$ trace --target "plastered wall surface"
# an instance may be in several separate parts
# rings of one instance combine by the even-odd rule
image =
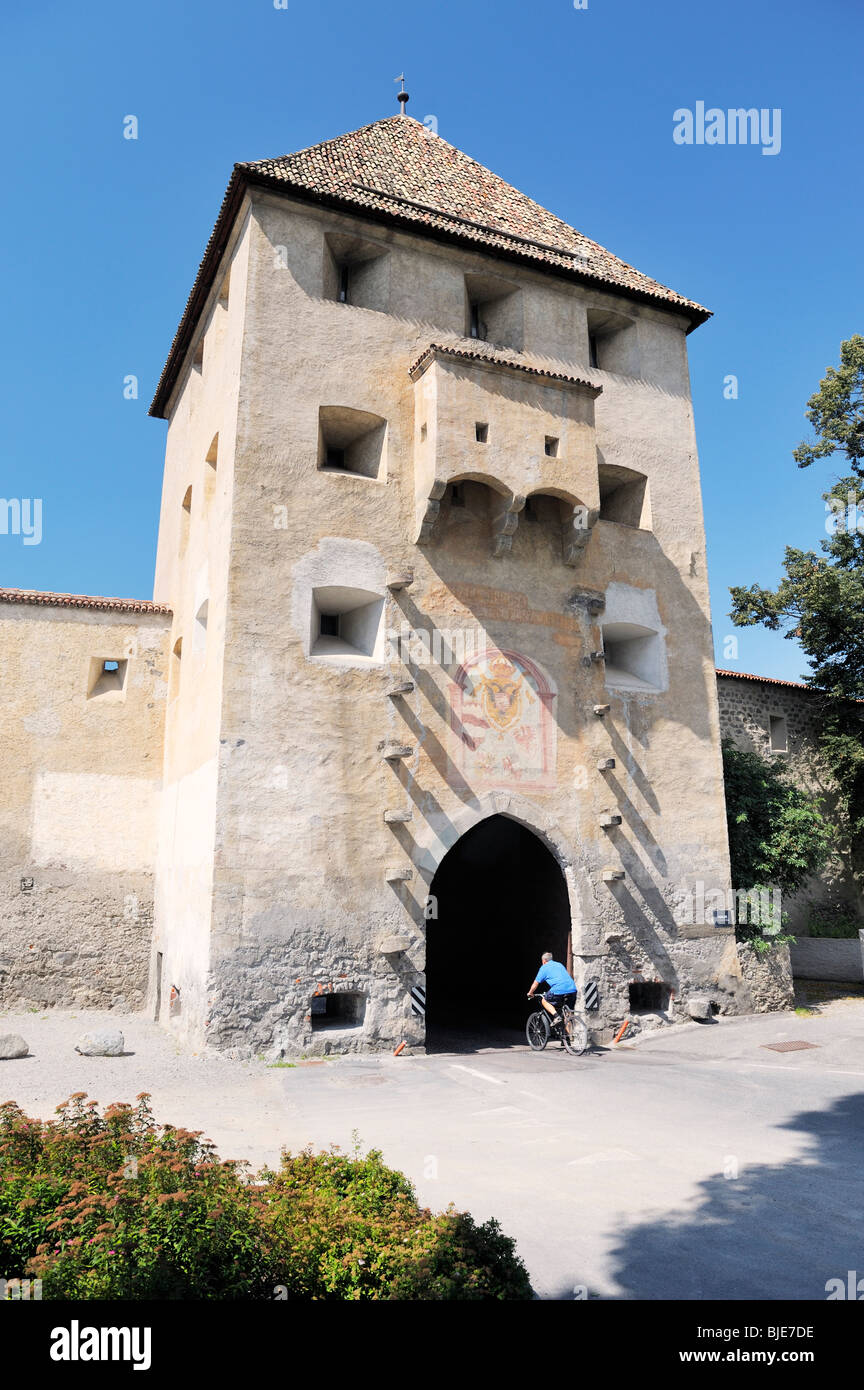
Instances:
[[[6,1006],[141,1007],[145,996],[153,918],[153,886],[166,694],[168,617],[4,603],[0,605],[0,655],[4,693],[4,736],[0,772],[4,789],[0,846],[3,865],[0,913],[0,1000]],[[93,662],[115,659],[126,664],[122,692],[90,693]]]

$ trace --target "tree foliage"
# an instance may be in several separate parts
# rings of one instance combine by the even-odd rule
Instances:
[[[824,865],[832,849],[833,833],[815,798],[806,796],[793,782],[786,767],[770,763],[755,753],[741,750],[724,740],[723,759],[732,878],[735,888],[776,887],[784,894],[792,894]]]
[[[840,455],[847,470],[824,494],[827,538],[820,542],[821,553],[786,547],[782,576],[775,590],[756,585],[733,587],[731,617],[737,626],[762,625],[800,643],[811,669],[804,682],[822,697],[815,709],[820,725],[819,745],[823,766],[837,790],[837,816],[858,866],[864,861],[864,706],[864,650],[864,335],[855,335],[841,345],[839,370],[829,366],[817,392],[809,400],[806,415],[817,435],[815,442],[802,442],[792,453],[800,468],[819,460]]]

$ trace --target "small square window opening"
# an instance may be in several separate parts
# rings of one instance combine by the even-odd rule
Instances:
[[[544,450],[546,456],[556,458],[558,454],[559,441],[557,437],[547,436],[545,438]]]

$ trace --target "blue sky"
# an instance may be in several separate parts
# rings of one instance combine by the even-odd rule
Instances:
[[[734,630],[727,616],[729,584],[777,582],[784,545],[815,546],[824,534],[823,490],[835,470],[830,463],[798,471],[790,452],[807,431],[803,408],[846,336],[864,331],[861,270],[860,75],[864,11],[858,0],[729,0],[717,7],[686,0],[592,0],[578,11],[570,0],[347,4],[336,0],[277,9],[272,0],[142,0],[131,6],[93,0],[83,7],[49,1],[0,20],[4,70],[0,93],[5,182],[2,373],[7,406],[0,416],[3,497],[43,498],[43,540],[28,547],[21,536],[0,536],[0,585],[146,597],[151,594],[165,427],[146,412],[234,162],[287,153],[396,112],[394,75],[406,71],[411,115],[437,117],[439,133],[640,269],[712,308],[716,317],[689,337],[718,657],[721,665],[797,680],[806,666],[795,644],[757,629]],[[752,146],[674,144],[673,111],[705,106],[782,109],[782,146],[773,157]],[[124,377],[138,376],[138,400],[123,399]],[[722,655],[723,638],[738,635],[737,662]],[[724,377],[738,377],[738,400],[723,399]],[[139,139],[123,139],[123,120],[137,115]]]

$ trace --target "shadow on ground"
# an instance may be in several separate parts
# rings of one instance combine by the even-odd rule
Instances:
[[[724,1160],[728,1178],[722,1172],[700,1184],[700,1194],[689,1212],[671,1211],[652,1221],[634,1224],[621,1230],[612,1249],[614,1278],[621,1290],[618,1299],[826,1300],[826,1281],[838,1278],[846,1282],[848,1270],[864,1271],[864,1252],[858,1219],[864,1200],[861,1151],[864,1134],[864,1092],[840,1099],[826,1109],[800,1112],[781,1127],[808,1135],[809,1149],[801,1158],[781,1164],[741,1168],[737,1177],[734,1153]],[[573,1299],[573,1287],[548,1295],[552,1298]],[[590,1293],[590,1270],[582,1278]]]

